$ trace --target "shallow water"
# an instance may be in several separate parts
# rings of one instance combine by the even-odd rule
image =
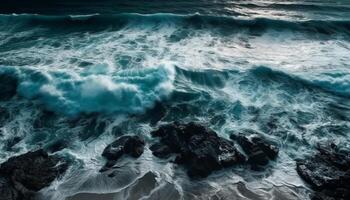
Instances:
[[[0,74],[13,74],[19,81],[17,96],[8,101],[0,102],[0,107],[6,111],[1,114],[0,155],[1,162],[12,156],[42,147],[49,149],[64,147],[56,153],[70,161],[70,167],[66,175],[39,193],[43,199],[153,199],[308,199],[309,189],[295,172],[295,159],[310,155],[318,142],[333,141],[342,148],[349,148],[350,102],[350,2],[346,0],[340,1],[265,1],[256,0],[234,1],[97,1],[52,1],[46,5],[39,0],[31,0],[27,3],[12,1],[0,9]],[[229,134],[248,128],[258,131],[276,143],[280,149],[279,157],[261,172],[251,171],[247,166],[238,166],[215,172],[204,180],[190,180],[182,167],[154,157],[147,146],[144,154],[137,160],[125,158],[118,162],[118,168],[104,174],[98,172],[105,162],[101,156],[102,150],[118,136],[125,134],[139,134],[145,137],[148,145],[155,141],[149,133],[161,124],[174,121],[194,121],[202,123],[215,130],[220,136],[228,138]],[[104,193],[100,197],[90,193]]]

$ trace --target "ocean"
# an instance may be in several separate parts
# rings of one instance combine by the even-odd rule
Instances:
[[[119,199],[309,199],[313,189],[298,176],[295,161],[316,153],[317,144],[330,141],[345,149],[350,149],[350,0],[176,0],[171,1],[153,0],[98,0],[49,0],[3,0],[0,9],[0,83],[3,76],[13,77],[16,81],[16,95],[0,101],[0,163],[14,156],[41,148],[48,149],[59,148],[51,153],[63,157],[70,165],[64,175],[40,191],[37,198],[49,200]],[[275,143],[279,150],[278,157],[267,165],[264,170],[253,170],[245,165],[239,165],[215,171],[205,178],[196,180],[189,178],[184,167],[154,156],[149,148],[157,139],[149,134],[163,124],[175,122],[193,122],[200,123],[213,130],[221,137],[228,139],[231,133],[251,128]],[[105,147],[122,135],[139,135],[146,139],[145,152],[137,159],[126,157],[117,161],[113,177],[98,171],[105,165],[105,159],[101,155]]]

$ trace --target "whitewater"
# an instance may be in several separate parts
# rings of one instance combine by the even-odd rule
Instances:
[[[297,174],[295,161],[316,152],[315,147],[318,143],[331,141],[343,149],[350,149],[350,1],[310,1],[247,0],[243,1],[106,1],[100,4],[89,1],[58,1],[45,5],[39,0],[29,6],[9,2],[0,8],[0,83],[4,76],[13,78],[17,84],[16,95],[10,99],[0,101],[0,164],[11,157],[41,148],[65,158],[69,164],[67,172],[48,187],[39,191],[38,199],[67,200],[100,199],[240,199],[308,199],[313,190]],[[227,139],[235,131],[253,129],[279,146],[279,157],[267,165],[265,170],[258,171],[239,165],[216,171],[206,178],[197,180],[189,179],[183,166],[153,156],[149,147],[157,140],[149,134],[160,126],[175,121],[201,123],[215,131],[219,136]],[[106,146],[122,135],[139,135],[145,138],[146,144],[144,152],[138,159],[126,157],[118,161],[111,174],[98,172],[105,165],[105,159],[100,155]]]

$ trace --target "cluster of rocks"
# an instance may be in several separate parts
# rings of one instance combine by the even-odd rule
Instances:
[[[201,177],[205,177],[214,171],[240,164],[247,164],[251,166],[253,170],[260,170],[272,160],[278,156],[279,150],[276,145],[259,134],[248,130],[230,136],[231,140],[219,137],[217,133],[211,129],[196,123],[179,123],[176,122],[160,126],[157,130],[151,132],[152,137],[158,138],[158,141],[150,146],[153,155],[161,159],[170,159],[175,163],[184,166],[187,170],[189,176],[193,178]],[[60,158],[56,156],[48,155],[43,149],[17,156],[9,159],[0,165],[0,189],[1,199],[10,200],[33,199],[36,193],[43,188],[49,186],[54,180],[65,172],[67,168],[67,164]],[[315,192],[312,200],[341,200],[350,199],[350,153],[339,150],[333,143],[327,146],[319,145],[316,154],[301,160],[297,160],[297,171],[301,178],[311,185]],[[125,135],[120,137],[104,149],[102,155],[107,161],[101,172],[105,171],[113,167],[121,157],[126,156],[137,158],[143,154],[145,146],[145,140],[139,136]],[[239,150],[238,145],[240,146],[242,151]]]
[[[43,188],[49,186],[54,180],[65,172],[67,168],[67,164],[63,160],[58,157],[49,155],[43,150],[38,150],[33,152],[29,152],[19,156],[13,157],[9,159],[5,162],[0,165],[0,199],[5,200],[27,200],[34,199],[36,193]]]
[[[176,154],[175,163],[185,165],[188,169],[188,175],[192,177],[207,177],[212,171],[220,169],[244,162],[244,156],[235,148],[233,143],[230,141],[220,137],[212,130],[198,124],[194,123],[185,124],[173,123],[161,127],[157,130],[151,133],[153,137],[159,137],[160,139],[159,143],[153,144],[150,148],[155,156],[162,158],[167,158],[172,154]]]
[[[312,188],[315,192],[312,198],[314,200],[343,200],[350,199],[350,153],[339,150],[337,146],[333,144],[326,145],[318,145],[317,150],[319,151],[314,155],[306,158],[302,160],[297,160],[297,171],[301,178],[306,182],[310,184]]]
[[[213,171],[232,166],[236,164],[250,163],[253,166],[262,166],[267,164],[269,160],[276,158],[278,154],[278,148],[265,140],[257,136],[250,139],[242,135],[236,136],[230,136],[240,144],[248,158],[237,149],[233,141],[220,137],[213,130],[196,123],[192,123],[182,124],[177,122],[161,126],[156,130],[151,132],[151,136],[159,138],[159,142],[151,145],[150,149],[155,157],[166,159],[170,157],[175,157],[173,162],[185,166],[188,170],[189,177],[206,177]],[[137,158],[142,154],[145,144],[144,140],[138,136],[122,136],[106,147],[102,154],[107,160],[106,164],[100,171],[104,171],[112,167],[116,163],[118,159],[124,155],[128,155]]]
[[[254,166],[267,164],[269,159],[273,159],[277,157],[278,152],[278,148],[265,140],[257,136],[256,136],[251,140],[245,136],[241,135],[237,136],[233,135],[230,137],[239,143],[247,155],[248,158],[235,147],[234,142],[218,136],[216,132],[199,124],[193,123],[184,124],[176,123],[161,126],[158,130],[151,132],[152,136],[160,138],[158,143],[154,144],[150,148],[155,156],[161,158],[167,158],[172,155],[175,155],[174,163],[185,165],[188,169],[188,175],[191,177],[206,177],[213,171],[232,166],[236,164],[243,164],[247,162]]]

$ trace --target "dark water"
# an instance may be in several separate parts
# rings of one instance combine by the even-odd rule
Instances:
[[[308,199],[309,189],[295,172],[295,159],[312,154],[318,142],[331,141],[344,148],[350,148],[350,0],[268,1],[257,0],[227,1],[222,0],[214,1],[130,1],[54,0],[50,1],[36,0],[18,1],[3,0],[0,9],[0,74],[9,74],[18,80],[17,95],[11,100],[0,102],[2,110],[0,141],[0,161],[36,148],[59,149],[56,153],[70,161],[71,167],[65,176],[41,192],[42,199],[64,199],[75,194],[81,199],[137,199],[143,196],[148,199]],[[112,178],[98,172],[105,162],[101,156],[103,148],[121,134],[139,134],[144,136],[150,145],[154,140],[148,134],[160,124],[173,121],[194,121],[202,123],[215,130],[221,136],[226,138],[234,131],[249,128],[260,132],[278,144],[280,149],[279,157],[263,171],[258,172],[239,166],[216,172],[206,179],[198,181],[189,180],[183,169],[171,163],[155,158],[147,147],[145,153],[137,160],[126,158],[119,162],[116,176]],[[85,193],[105,193],[94,196]]]

